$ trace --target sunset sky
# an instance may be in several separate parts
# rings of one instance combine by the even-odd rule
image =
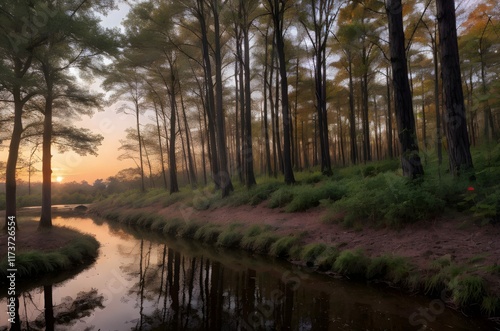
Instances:
[[[135,120],[132,115],[116,114],[116,109],[120,106],[121,102],[117,104],[109,107],[105,107],[103,111],[96,112],[92,118],[86,117],[82,117],[81,121],[73,123],[76,126],[90,129],[92,132],[100,134],[105,137],[102,143],[98,150],[98,156],[87,155],[82,157],[73,152],[59,153],[56,148],[52,148],[53,158],[52,162],[53,178],[54,182],[59,177],[59,181],[68,182],[74,181],[78,182],[85,180],[91,183],[97,179],[105,179],[116,174],[120,170],[126,168],[136,166],[133,162],[129,160],[120,161],[117,159],[121,152],[118,149],[120,145],[119,140],[125,137],[125,129],[135,125]],[[102,25],[106,27],[118,27],[123,19],[126,15],[129,7],[124,3],[120,3],[119,9],[109,13],[107,17],[103,17],[102,21]],[[3,148],[0,152],[0,159],[7,162],[8,148],[9,141],[3,141]],[[88,88],[91,89],[101,91],[98,82]],[[41,181],[41,172],[34,174],[34,181]],[[35,165],[38,170],[41,170],[41,162]],[[41,158],[41,149],[37,155]],[[25,179],[23,175],[21,178]]]

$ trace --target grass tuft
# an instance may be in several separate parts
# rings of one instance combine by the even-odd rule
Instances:
[[[353,251],[349,250],[345,250],[340,253],[333,266],[333,269],[337,272],[344,274],[350,277],[361,279],[365,277],[368,265],[370,261],[368,257],[365,256],[362,250],[357,250]]]

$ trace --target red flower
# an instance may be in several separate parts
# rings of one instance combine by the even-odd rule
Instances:
[[[466,189],[469,191],[474,191],[475,190],[474,187],[470,186]]]

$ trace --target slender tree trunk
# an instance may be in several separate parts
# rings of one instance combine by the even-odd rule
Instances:
[[[392,123],[392,115],[391,102],[392,104],[391,91],[389,73],[389,69],[387,66],[386,71],[386,83],[387,113],[387,141],[388,155],[391,160],[394,156],[393,147],[393,137],[392,132],[393,134]]]
[[[207,185],[206,162],[205,151],[205,138],[204,131],[205,133],[204,127],[202,124],[202,120],[201,111],[199,111],[199,127],[200,139],[202,150],[202,165],[203,173],[204,185]]]
[[[387,4],[387,10],[389,25],[390,52],[393,75],[393,83],[395,94],[395,105],[398,127],[400,144],[402,149],[401,160],[404,175],[411,178],[415,178],[423,174],[423,169],[418,152],[418,146],[415,129],[415,123],[412,102],[412,97],[408,80],[407,64],[405,50],[404,33],[402,15],[402,7],[401,0],[389,0]]]
[[[368,75],[366,71],[365,71],[361,80],[362,107],[362,119],[363,135],[364,145],[363,143],[364,161],[366,162],[372,160],[371,151],[370,135],[369,118],[368,110],[369,108],[368,82]]]
[[[141,183],[141,191],[145,193],[145,186],[144,171],[143,162],[142,141],[140,127],[140,113],[138,101],[139,100],[135,99],[135,106],[136,124],[136,128],[138,137],[139,149],[140,163]]]
[[[283,158],[282,141],[281,137],[279,109],[280,101],[280,84],[279,72],[276,72],[275,81],[275,91],[274,95],[275,99],[274,104],[275,126],[276,140],[275,144],[276,144],[278,163],[278,168],[281,173],[283,173]],[[278,61],[277,57],[276,59],[277,63]]]
[[[352,61],[350,51],[348,57],[349,66],[348,70],[349,76],[349,112],[350,134],[351,156],[351,160],[352,164],[356,164],[358,160],[357,159],[357,153],[356,130],[355,110],[354,103],[354,89],[352,67]]]
[[[148,164],[149,175],[150,183],[150,188],[154,188],[155,186],[152,172],[152,168],[148,152],[147,151],[146,145],[143,138],[142,139],[142,144],[144,149],[145,157],[146,155],[146,160]]]
[[[176,155],[176,122],[177,104],[175,95],[176,93],[176,76],[171,62],[170,64],[171,69],[170,72],[170,86],[169,90],[170,94],[170,133],[169,160],[170,190],[170,195],[179,191],[177,178]]]
[[[15,221],[15,226],[17,230],[17,219],[16,192],[17,188],[16,175],[16,170],[19,153],[19,150],[23,128],[22,127],[22,121],[23,103],[21,99],[21,90],[19,86],[15,86],[13,91],[14,103],[14,120],[13,131],[10,142],[9,151],[6,168],[6,199],[5,222],[5,228],[6,230],[9,222],[9,217]]]
[[[217,127],[217,137],[219,161],[219,175],[222,197],[228,196],[233,187],[228,169],[226,140],[225,129],[225,113],[223,107],[222,64],[222,60],[220,38],[219,9],[219,4],[217,0],[212,3],[212,10],[214,21],[214,35],[215,43],[214,41],[215,77],[215,108]]]
[[[293,184],[295,181],[291,159],[290,140],[291,142],[291,120],[289,112],[288,89],[288,85],[286,65],[284,39],[283,41],[284,5],[278,0],[273,0],[274,4],[274,11],[273,15],[277,49],[278,55],[279,70],[281,79],[281,90],[283,122],[283,159],[284,179],[286,184]]]
[[[235,106],[235,123],[236,139],[235,137],[236,143],[236,170],[240,183],[244,185],[243,171],[242,173],[241,150],[241,145],[240,124],[239,115],[242,110],[240,106],[239,98],[242,92],[239,86],[239,72],[241,64],[240,60],[238,55],[235,62],[235,70],[234,74],[235,82],[235,95],[236,99]],[[237,54],[240,47],[237,41]],[[236,31],[235,33],[237,34],[240,32]]]
[[[436,0],[439,35],[439,42],[440,48],[442,77],[446,114],[445,121],[447,128],[446,132],[448,145],[448,151],[450,166],[450,170],[455,176],[459,176],[461,171],[466,171],[473,168],[472,158],[470,152],[470,144],[468,136],[461,77],[457,36],[455,10],[455,4],[454,0]]]
[[[439,93],[440,95],[439,88],[439,74],[438,51],[438,47],[436,43],[435,35],[432,39],[433,43],[433,51],[434,73],[434,98],[436,118],[436,142],[438,161],[439,167],[442,163],[442,136],[441,129],[440,102]]]
[[[44,126],[42,146],[42,176],[43,180],[42,187],[42,195],[41,216],[39,224],[39,227],[44,228],[48,228],[52,227],[51,200],[52,177],[51,160],[52,157],[51,152],[51,145],[53,126],[52,128],[53,108],[53,85],[49,70],[48,68],[44,68],[44,74],[47,87],[47,94],[45,98],[44,121],[43,128]]]
[[[264,125],[265,152],[266,156],[266,170],[267,176],[271,176],[272,172],[271,163],[271,159],[270,144],[268,122],[268,112],[267,87],[268,67],[268,63],[269,53],[267,43],[268,45],[269,29],[269,25],[266,29],[265,42],[265,58],[264,71],[263,75],[264,77],[263,100],[263,105],[264,119],[263,117]]]
[[[250,76],[250,60],[249,31],[248,14],[245,10],[244,15],[243,37],[244,41],[244,65],[245,87],[245,129],[244,136],[245,142],[244,147],[245,149],[243,154],[245,162],[245,181],[247,188],[249,188],[256,184],[254,173],[253,164],[252,129],[251,114],[251,89],[250,85],[251,81]]]
[[[167,190],[168,189],[166,173],[165,168],[165,164],[163,148],[161,136],[161,130],[160,126],[158,110],[158,106],[155,101],[154,105],[155,107],[155,114],[157,127],[158,139],[159,146],[160,152],[160,158],[162,173],[162,177],[165,190]],[[161,102],[160,103],[159,107],[163,109],[163,106]]]
[[[188,165],[191,183],[191,185],[194,189],[197,185],[197,180],[195,170],[195,165],[191,149],[190,130],[187,118],[184,102],[182,91],[179,88],[181,104],[182,111],[184,124],[186,135],[186,144],[188,161]]]
[[[198,9],[197,13],[200,26],[202,43],[202,48],[205,80],[206,102],[206,110],[208,122],[209,144],[211,170],[216,189],[221,188],[218,157],[218,150],[216,134],[217,130],[216,124],[215,99],[213,87],[212,68],[209,47],[207,26],[205,18],[204,0],[197,0]]]

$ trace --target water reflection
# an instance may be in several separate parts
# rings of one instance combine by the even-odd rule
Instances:
[[[97,220],[71,218],[67,220],[60,219],[57,223],[75,227],[81,231],[94,233],[102,245],[99,257],[94,265],[63,283],[44,282],[44,286],[23,292],[19,298],[18,312],[24,330],[274,330],[418,330],[422,325],[412,325],[408,317],[423,307],[428,307],[430,300],[420,297],[410,298],[407,294],[339,280],[310,273],[303,269],[278,260],[256,257],[242,252],[217,249],[116,224],[107,224]],[[427,330],[489,330],[493,327],[483,320],[468,319],[447,309],[427,325]],[[8,325],[1,315],[0,325]]]

